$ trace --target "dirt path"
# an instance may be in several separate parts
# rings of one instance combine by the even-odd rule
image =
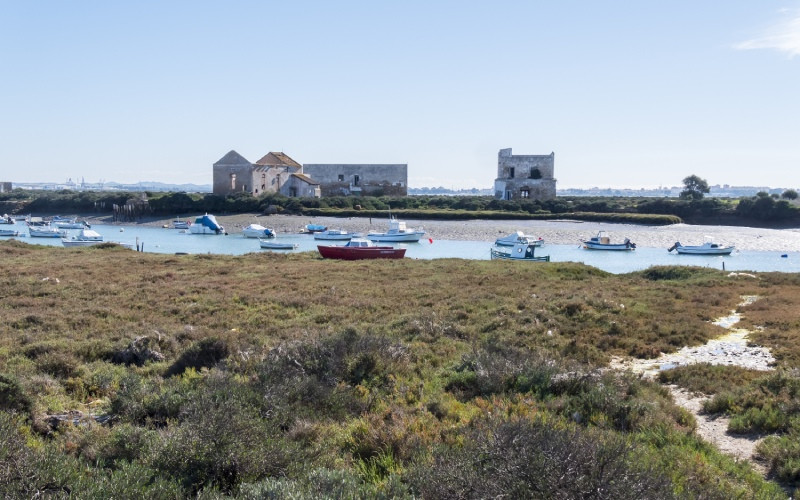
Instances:
[[[705,345],[693,348],[685,347],[675,353],[665,354],[653,360],[614,358],[610,364],[611,368],[632,371],[653,380],[660,370],[701,362],[715,364],[732,365],[759,370],[771,370],[774,359],[768,349],[758,346],[747,345],[749,330],[734,328],[741,318],[740,312],[734,311],[729,315],[713,323],[730,331],[726,334],[711,340]],[[729,419],[723,416],[712,416],[702,413],[702,406],[709,396],[694,394],[671,384],[669,388],[676,403],[694,415],[697,423],[697,433],[705,440],[713,444],[722,452],[741,460],[747,460],[764,475],[767,471],[765,467],[754,459],[755,448],[764,436],[748,436],[732,435],[727,432]],[[757,296],[745,296],[739,306],[751,304],[757,300]]]

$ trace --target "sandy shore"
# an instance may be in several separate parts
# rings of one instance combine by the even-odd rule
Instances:
[[[702,244],[708,237],[718,244],[733,244],[740,250],[780,251],[785,252],[800,251],[800,228],[784,229],[772,229],[726,226],[699,226],[683,224],[656,226],[586,222],[565,220],[541,221],[491,220],[448,221],[440,220],[415,220],[407,219],[407,227],[422,227],[426,232],[426,238],[446,240],[460,240],[493,242],[496,238],[519,230],[531,236],[543,238],[549,244],[576,244],[597,234],[599,230],[606,230],[614,241],[621,241],[628,238],[640,247],[668,248],[677,240],[686,245]],[[235,234],[250,223],[257,223],[281,233],[298,233],[308,223],[325,225],[333,229],[341,229],[363,233],[387,230],[388,224],[387,219],[320,217],[281,215],[236,214],[238,215],[215,216],[230,234]],[[170,225],[172,218],[148,218],[139,223],[154,226]],[[111,223],[111,217],[88,217],[89,221],[93,219],[98,223]]]

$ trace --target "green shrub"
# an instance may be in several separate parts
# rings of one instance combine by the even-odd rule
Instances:
[[[208,337],[198,341],[187,349],[166,371],[165,376],[174,376],[182,373],[188,368],[199,369],[212,367],[224,359],[229,356],[229,348],[226,341],[213,337]]]
[[[10,412],[15,411],[27,414],[31,411],[32,406],[32,402],[30,398],[25,392],[17,379],[11,375],[0,373],[0,410]]]

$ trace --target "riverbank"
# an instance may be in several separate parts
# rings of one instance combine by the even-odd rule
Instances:
[[[448,221],[444,220],[406,220],[408,227],[422,227],[427,232],[425,237],[435,240],[493,241],[497,238],[519,230],[531,236],[543,238],[547,243],[560,244],[575,244],[596,235],[599,230],[606,230],[614,241],[628,238],[640,247],[668,248],[678,240],[685,245],[700,244],[709,238],[720,244],[734,244],[738,250],[772,251],[800,251],[800,228],[772,229],[750,227],[678,224],[666,226],[657,226],[573,221],[564,219],[547,221],[489,220]],[[388,226],[386,219],[351,217],[347,218],[288,215],[235,214],[215,216],[231,235],[237,233],[248,224],[257,223],[273,229],[280,234],[300,232],[307,223],[319,224],[334,228],[363,233],[386,230]],[[158,227],[171,224],[172,218],[146,217],[135,223]],[[114,224],[110,216],[95,217],[87,214],[85,219],[99,223]],[[191,221],[194,216],[181,216]]]

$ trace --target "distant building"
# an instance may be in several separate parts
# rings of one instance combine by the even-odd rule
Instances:
[[[408,176],[408,164],[303,164],[303,171],[320,184],[322,196],[346,196],[350,195],[391,196],[407,196],[408,192],[407,180]]]
[[[512,155],[512,148],[499,150],[498,158],[497,177],[495,181],[495,198],[507,200],[526,199],[539,200],[541,201],[555,199],[556,195],[556,180],[554,176],[554,153],[547,155]]]
[[[267,193],[279,193],[289,197],[320,197],[320,191],[319,184],[307,176],[303,174],[303,166],[282,152],[270,152],[253,164],[235,151],[231,150],[213,165],[213,185],[212,190],[214,194],[227,195],[242,192],[248,192],[255,196]]]
[[[8,192],[12,191],[12,183],[10,182],[0,182],[0,193]]]

